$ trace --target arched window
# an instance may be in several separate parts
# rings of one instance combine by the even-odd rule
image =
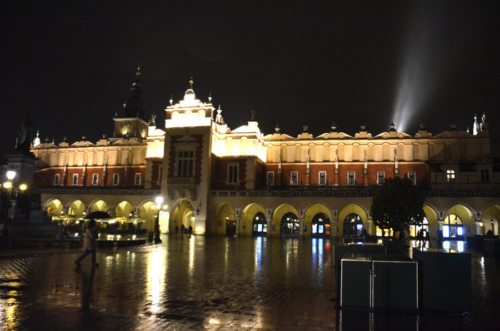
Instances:
[[[360,239],[363,234],[364,226],[361,218],[358,214],[354,213],[349,213],[344,220],[344,237],[352,238],[354,240]]]
[[[54,176],[54,180],[53,185],[55,186],[59,186],[60,184],[60,174],[55,174]]]
[[[264,214],[260,212],[259,212],[254,216],[253,221],[253,235],[256,236],[266,236],[267,232],[267,224],[266,219]]]
[[[449,214],[445,219],[443,223],[443,227],[442,231],[443,239],[454,239],[463,240],[465,235],[464,230],[463,223],[461,219],[461,218],[454,214]]]
[[[299,220],[297,216],[291,212],[287,213],[282,217],[281,222],[280,231],[282,236],[294,237],[299,236],[300,228]]]
[[[328,217],[325,213],[318,213],[313,217],[311,227],[311,236],[314,237],[326,237],[326,238],[330,237],[331,232],[331,228],[330,221]]]

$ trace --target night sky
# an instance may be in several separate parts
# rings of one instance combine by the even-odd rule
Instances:
[[[262,6],[249,1],[236,1],[214,7],[206,7],[211,1],[180,6],[167,2],[157,6],[119,1],[88,1],[79,5],[42,1],[30,3],[21,1],[3,1],[0,8],[1,118],[0,124],[2,144],[0,152],[9,152],[14,144],[17,130],[27,113],[42,137],[59,142],[64,135],[72,142],[84,135],[93,142],[104,133],[111,135],[114,112],[121,113],[138,65],[143,66],[142,86],[148,114],[155,113],[162,120],[171,95],[177,100],[183,96],[190,76],[194,77],[194,92],[204,101],[211,91],[215,106],[221,105],[226,122],[233,129],[247,122],[253,108],[264,133],[272,133],[277,122],[283,131],[296,136],[306,123],[315,135],[328,131],[333,121],[341,131],[353,134],[364,124],[373,135],[385,131],[393,119],[398,97],[411,106],[407,111],[406,132],[414,134],[421,122],[435,134],[455,124],[461,129],[471,126],[473,115],[485,112],[491,127],[493,144],[500,142],[500,13],[498,1],[423,1],[294,1]],[[494,153],[499,155],[500,148],[495,146]]]

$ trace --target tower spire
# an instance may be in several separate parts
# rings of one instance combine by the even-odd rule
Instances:
[[[130,93],[123,105],[123,117],[130,118],[139,118],[144,119],[145,117],[144,106],[144,102],[142,98],[142,89],[140,83],[140,79],[142,75],[142,70],[139,64],[136,70],[136,78],[132,85],[130,89]]]
[[[136,82],[140,82],[139,81],[142,74],[141,67],[141,65],[139,65],[137,66],[136,75]]]

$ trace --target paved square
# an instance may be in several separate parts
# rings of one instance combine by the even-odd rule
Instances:
[[[184,238],[164,237],[163,245],[98,251],[99,268],[91,269],[90,260],[84,260],[81,270],[76,270],[73,262],[80,252],[75,250],[5,258],[0,259],[0,324],[3,330],[29,329],[38,330],[121,330],[207,329],[341,329],[345,330],[366,329],[399,329],[403,325],[410,330],[425,326],[434,327],[451,326],[460,329],[472,329],[480,324],[489,325],[492,321],[488,316],[468,319],[461,316],[424,315],[417,318],[415,314],[371,315],[365,312],[336,312],[334,269],[332,263],[332,247],[330,242],[321,239],[305,240],[285,240],[261,238],[222,238],[202,237]],[[498,285],[488,290],[488,281],[499,275],[499,268],[494,266],[494,261],[487,260],[488,272],[484,269],[485,258],[474,258],[474,282],[484,287],[477,291],[488,291],[474,298],[496,306],[494,297],[498,301]]]

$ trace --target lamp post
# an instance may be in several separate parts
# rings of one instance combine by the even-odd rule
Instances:
[[[11,214],[10,211],[11,207],[15,208],[15,204],[12,200],[12,193],[14,188],[14,184],[13,181],[17,174],[17,172],[13,170],[8,170],[7,172],[6,170],[6,175],[7,181],[3,183],[3,187],[5,188],[7,193],[6,210],[6,217],[5,228],[7,228],[9,218],[10,219],[14,219],[15,211]]]
[[[17,204],[18,194],[19,191],[22,195],[28,188],[28,185],[25,183],[20,183],[17,187],[14,181],[17,175],[17,172],[13,170],[8,170],[5,174],[6,179],[7,179],[4,183],[0,185],[6,192],[6,199],[2,201],[2,215],[5,219],[3,235],[7,236],[8,227],[8,223],[9,219],[12,220],[15,218]],[[10,211],[12,207],[12,212]]]
[[[163,196],[158,196],[155,198],[155,202],[157,207],[157,214],[155,219],[154,230],[154,238],[153,240],[154,244],[161,243],[160,232],[159,225],[160,211],[162,207],[164,200]]]

